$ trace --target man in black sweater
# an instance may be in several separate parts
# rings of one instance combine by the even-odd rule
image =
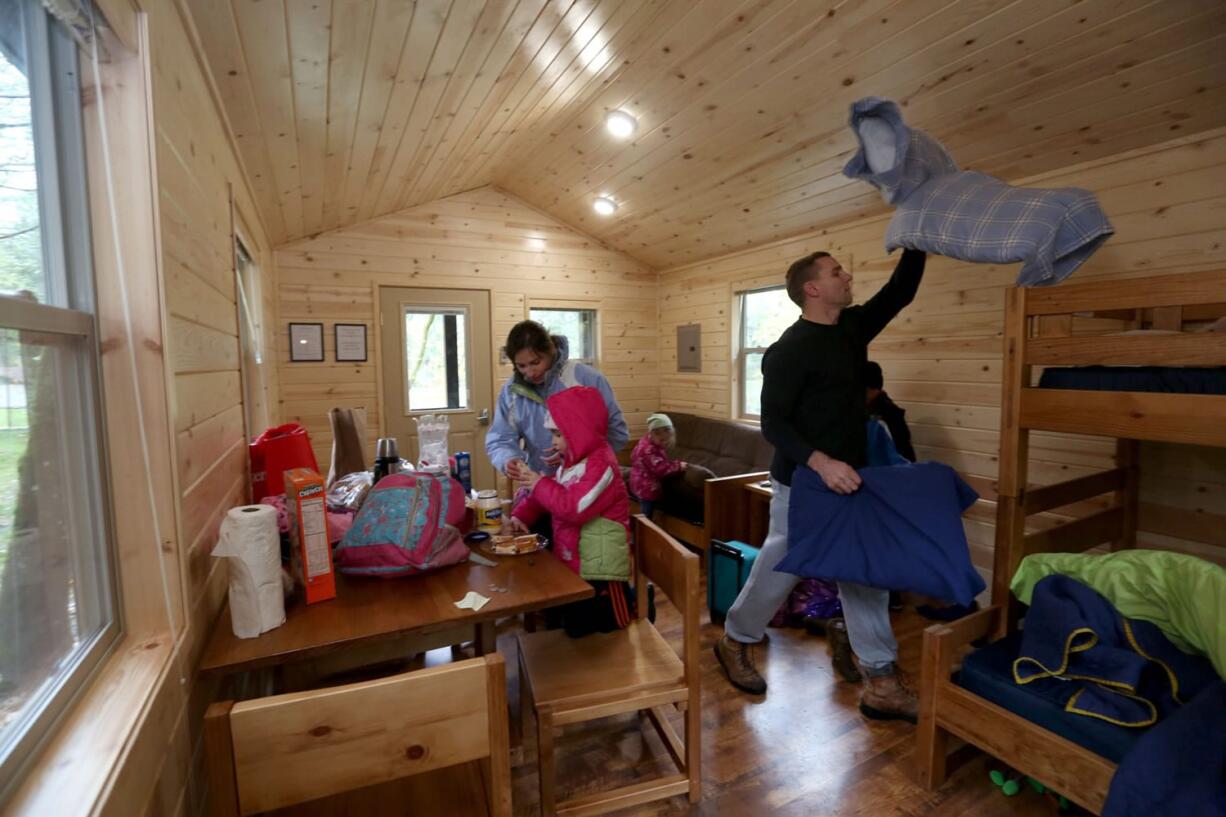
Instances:
[[[812,468],[835,493],[851,494],[861,486],[857,468],[865,466],[867,456],[865,371],[868,345],[915,295],[923,274],[925,254],[905,250],[890,280],[864,305],[852,306],[851,276],[829,253],[816,252],[798,260],[786,272],[787,295],[801,307],[801,316],[764,354],[761,420],[763,434],[775,449],[771,470],[772,496],[768,533],[747,581],[727,615],[724,635],[715,647],[716,655],[734,685],[750,693],[764,693],[767,685],[753,663],[750,645],[762,641],[764,628],[799,579],[773,570],[787,552],[788,504],[793,471],[802,467]],[[915,721],[916,695],[900,681],[896,665],[897,647],[889,622],[888,591],[839,581],[847,633],[866,680],[859,708],[867,717]]]

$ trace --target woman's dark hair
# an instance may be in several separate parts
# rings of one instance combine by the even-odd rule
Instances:
[[[529,349],[543,355],[553,354],[555,350],[555,345],[548,331],[539,323],[529,320],[525,320],[515,325],[508,334],[505,346],[506,357],[513,362],[516,355],[521,351]]]

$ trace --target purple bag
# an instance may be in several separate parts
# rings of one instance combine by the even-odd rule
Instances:
[[[770,622],[770,626],[778,628],[803,626],[804,618],[831,618],[843,616],[836,583],[827,580],[808,578],[800,581]]]

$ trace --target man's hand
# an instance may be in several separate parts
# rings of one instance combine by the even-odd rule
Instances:
[[[846,495],[855,492],[861,486],[861,479],[858,473],[846,463],[832,458],[819,451],[813,451],[808,460],[807,465],[821,476],[823,481],[830,490],[841,495]]]
[[[514,481],[519,481],[523,479],[525,473],[529,471],[524,461],[520,459],[513,459],[505,465],[504,472],[508,478]]]

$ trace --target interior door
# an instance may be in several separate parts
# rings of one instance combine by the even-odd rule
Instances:
[[[473,487],[495,489],[495,473],[484,452],[485,434],[493,412],[491,354],[491,322],[489,296],[487,291],[380,287],[381,355],[384,403],[382,409],[387,435],[398,439],[401,457],[415,461],[419,458],[414,415],[446,413],[450,419],[449,452],[464,450],[471,453]]]

